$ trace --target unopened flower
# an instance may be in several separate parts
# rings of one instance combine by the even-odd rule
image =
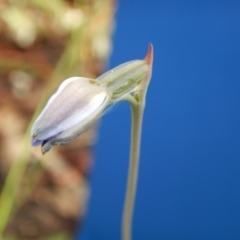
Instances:
[[[95,80],[81,77],[73,77],[66,80],[61,84],[57,91],[49,100],[47,104],[33,125],[31,132],[32,138],[32,145],[35,146],[41,145],[43,154],[50,150],[53,146],[67,143],[75,139],[100,117],[106,107],[110,104],[124,98],[124,96],[129,95],[140,86],[141,87],[149,73],[149,66],[146,60],[134,60],[120,65],[102,75]]]
[[[32,140],[32,145],[35,146],[41,145],[43,154],[50,150],[52,146],[67,143],[78,137],[83,132],[93,123],[98,119],[109,102],[112,94],[106,88],[102,86],[96,81],[91,79],[79,77],[73,77],[64,81],[59,87],[56,93],[50,98],[42,112],[36,120],[31,130]]]

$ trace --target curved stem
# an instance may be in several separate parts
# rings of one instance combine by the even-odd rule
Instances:
[[[6,227],[14,206],[16,194],[17,194],[17,190],[20,184],[21,177],[22,177],[28,163],[28,161],[30,154],[29,145],[30,137],[30,129],[28,129],[23,141],[23,145],[16,160],[12,165],[6,178],[0,197],[0,217],[1,215],[0,222],[0,239],[2,239],[4,234],[4,231]]]
[[[134,96],[128,95],[122,98],[127,101],[131,104],[132,116],[131,143],[131,148],[129,165],[128,176],[127,189],[125,198],[125,202],[123,214],[122,225],[122,240],[131,240],[132,232],[131,234],[132,228],[132,222],[134,206],[137,185],[140,151],[141,137],[142,125],[146,96],[148,85],[150,81],[152,72],[153,56],[153,47],[151,43],[149,45],[148,52],[144,59],[148,65],[148,70],[147,74],[141,83],[143,87],[134,92]]]
[[[122,239],[125,240],[131,240],[132,221],[133,215],[134,206],[137,184],[138,172],[140,152],[141,135],[143,115],[144,109],[144,104],[145,103],[141,102],[137,104],[134,104],[130,102],[131,103],[132,117],[131,143],[131,147],[129,167],[128,174],[127,191],[126,192],[124,209],[122,223]]]
[[[133,97],[135,96],[133,96],[129,94],[125,96],[121,99],[127,101],[131,104],[131,107],[136,107],[134,106],[138,105],[138,103],[136,99]]]
[[[71,52],[74,47],[76,48],[76,44],[80,44],[79,41],[74,41],[74,36],[76,39],[78,31],[81,33],[82,27],[74,32],[72,38],[66,48],[66,49],[58,62],[56,67],[52,75],[44,97],[38,106],[30,122],[27,130],[24,135],[24,139],[18,155],[11,165],[8,173],[6,177],[4,185],[0,194],[0,239],[3,239],[5,229],[7,225],[12,213],[14,209],[15,199],[17,195],[17,191],[19,190],[20,182],[29,161],[28,160],[31,154],[29,145],[30,141],[30,130],[34,120],[42,107],[44,102],[46,102],[46,97],[49,96],[49,93],[56,84],[59,79],[58,75],[64,75],[63,70],[66,71],[66,69],[73,69],[73,66],[67,64],[72,57]]]

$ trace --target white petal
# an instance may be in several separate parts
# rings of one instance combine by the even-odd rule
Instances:
[[[50,98],[46,106],[36,121],[32,129],[32,134],[37,134],[37,139],[41,140],[45,140],[55,135],[62,133],[76,126],[84,126],[92,118],[94,118],[94,112],[98,112],[100,107],[101,109],[107,105],[110,98],[110,94],[106,88],[98,85],[96,81],[86,78],[74,77],[64,81],[60,86],[56,93]]]

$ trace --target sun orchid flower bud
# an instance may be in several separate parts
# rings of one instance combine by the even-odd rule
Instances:
[[[106,107],[111,103],[124,99],[124,96],[128,95],[140,88],[146,83],[146,79],[150,78],[151,70],[151,59],[146,58],[143,60],[135,60],[124,63],[111,70],[110,70],[94,80],[92,79],[80,77],[72,77],[63,81],[55,94],[50,98],[42,112],[36,120],[31,130],[32,140],[32,146],[36,146],[41,145],[43,154],[50,150],[53,146],[67,143],[75,139],[100,117]],[[150,45],[150,51],[152,48]]]
[[[48,100],[47,104],[33,125],[31,132],[32,138],[32,146],[36,146],[41,145],[43,154],[49,151],[53,146],[67,143],[78,137],[83,132],[100,117],[111,98],[111,93],[107,88],[100,85],[98,81],[86,78],[78,77],[72,77],[65,80],[59,87],[55,94]]]

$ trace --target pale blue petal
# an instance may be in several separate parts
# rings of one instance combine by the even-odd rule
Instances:
[[[37,140],[36,138],[32,138],[31,143],[32,146],[38,146],[42,144],[42,140]]]
[[[101,86],[97,85],[91,79],[76,77],[68,79],[61,84],[58,90],[49,100],[46,106],[34,124],[32,130],[32,135],[36,135],[36,140],[45,140],[57,135],[68,130],[77,125],[85,125],[88,120],[103,105],[105,106],[105,102],[110,99],[109,94],[105,88]]]

